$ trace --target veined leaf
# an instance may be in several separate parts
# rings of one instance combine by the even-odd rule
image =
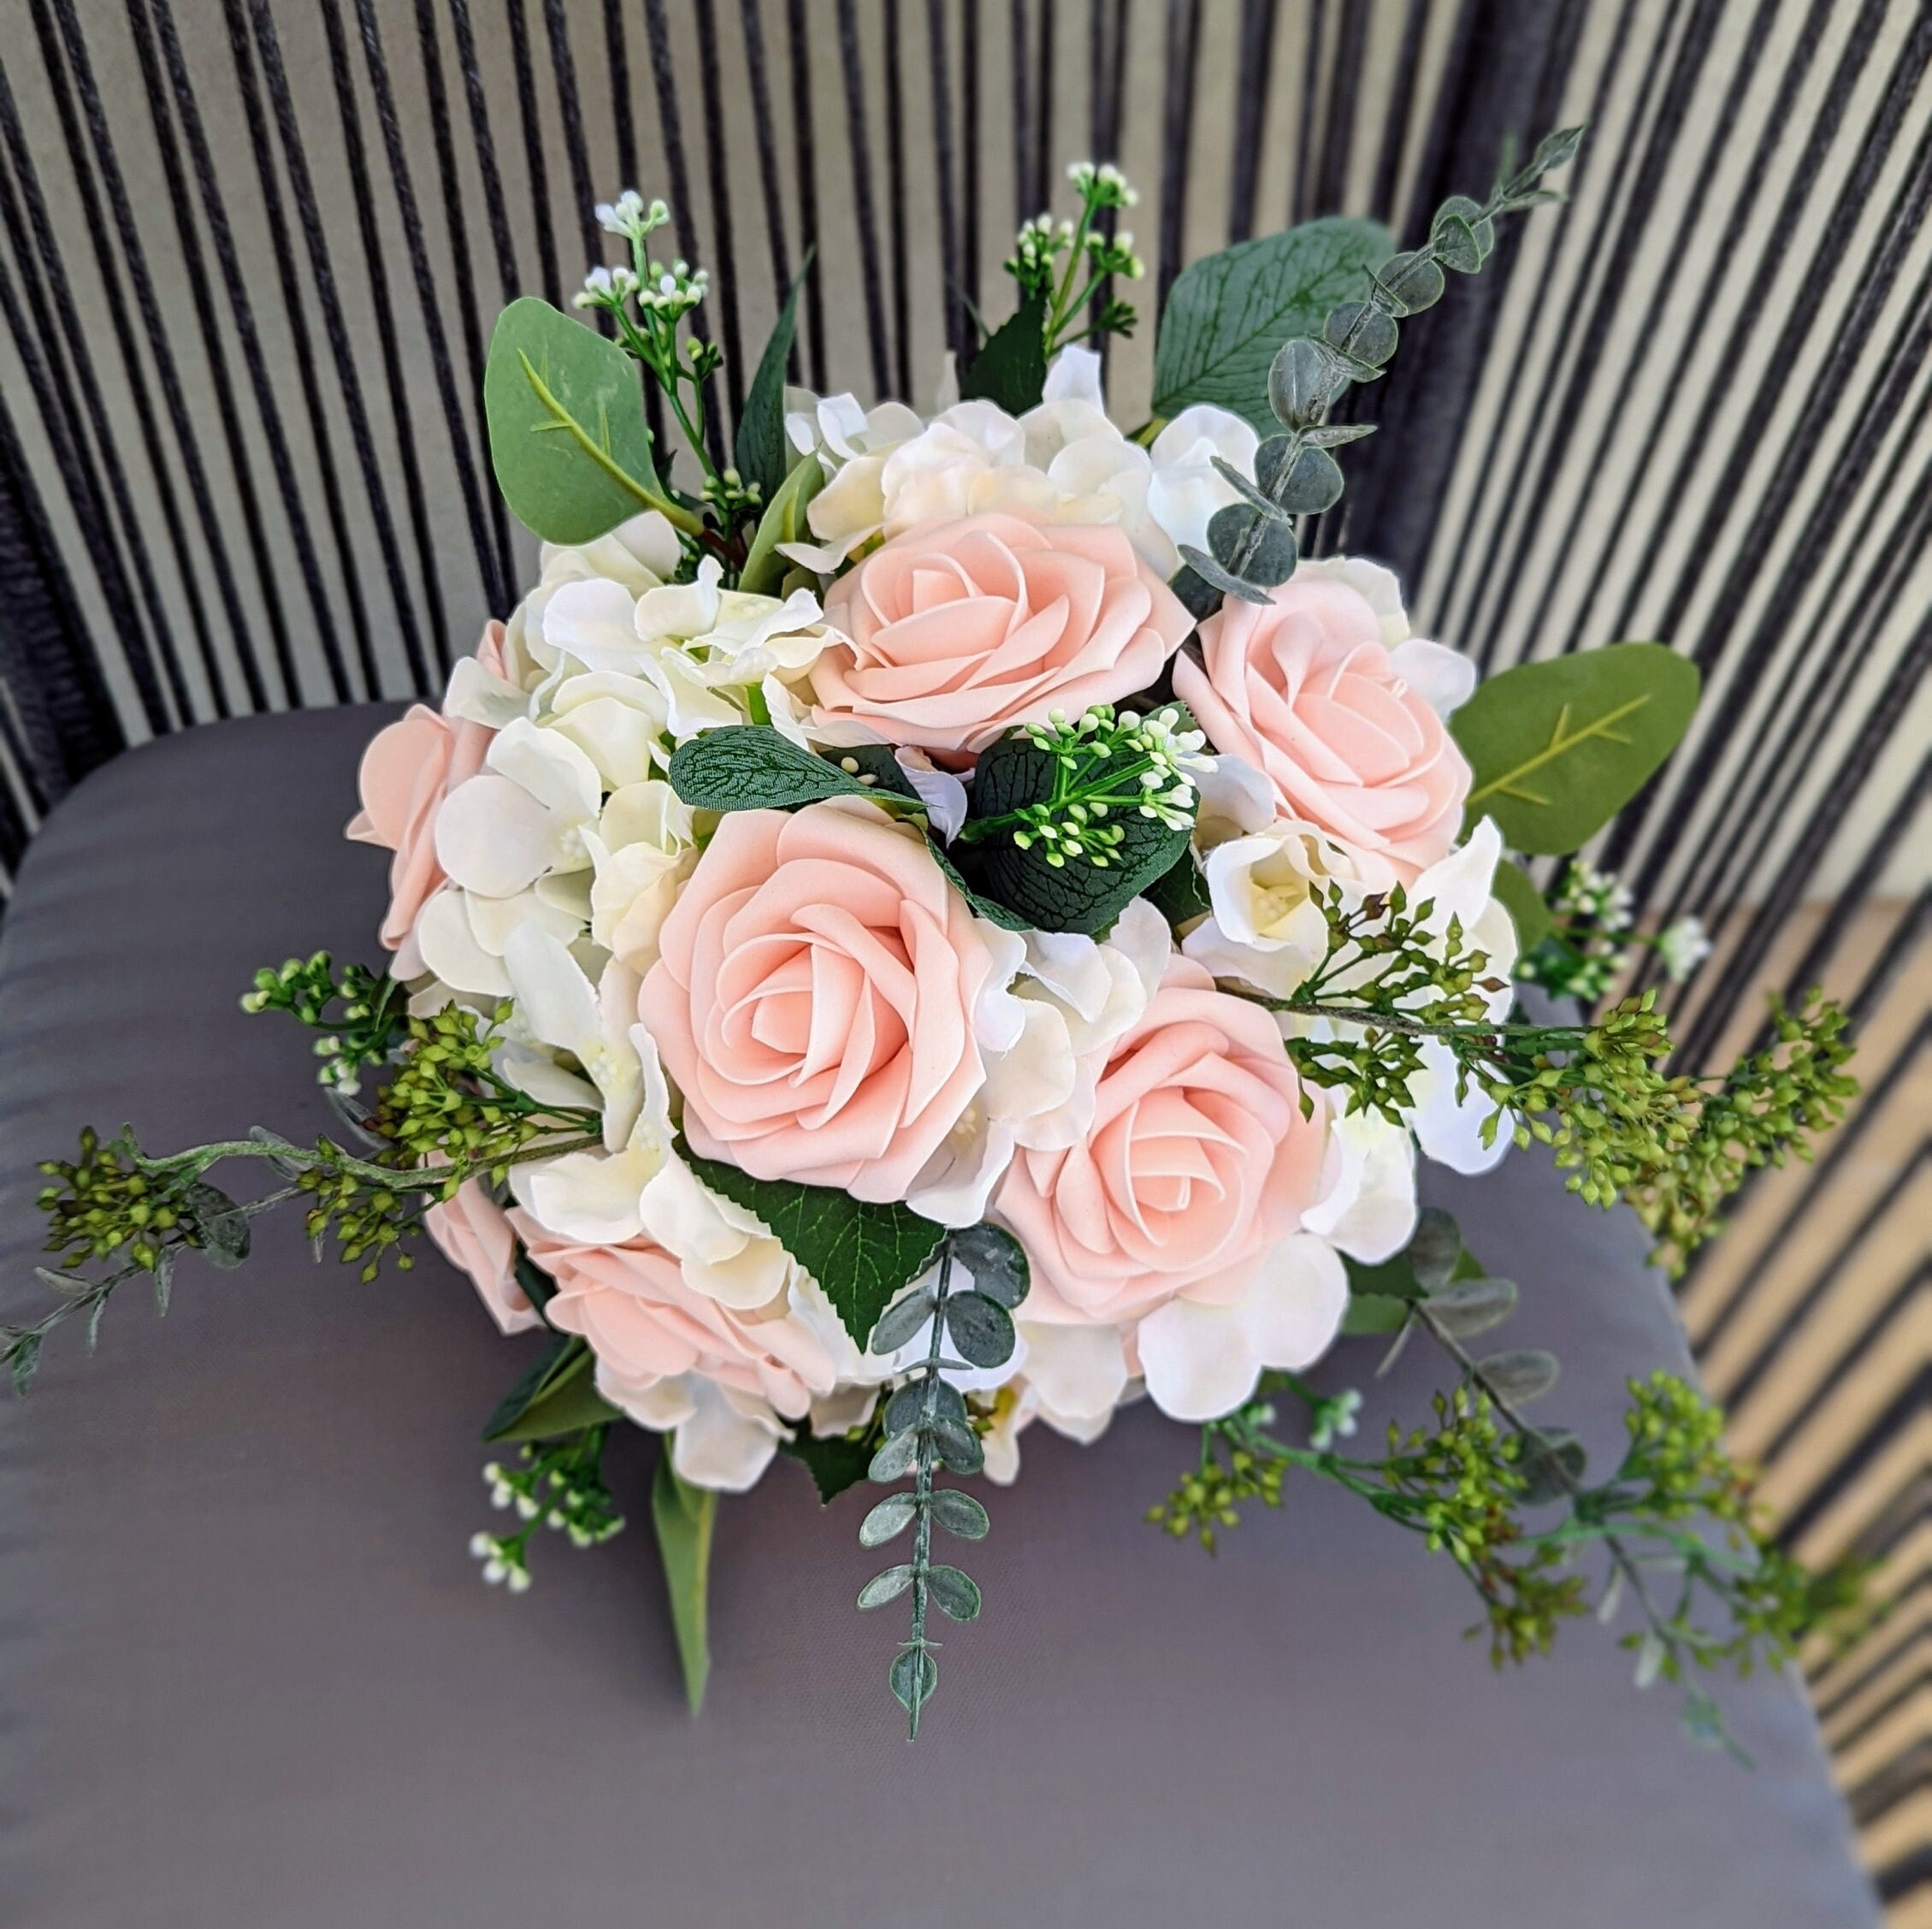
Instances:
[[[805,1431],[796,1438],[781,1441],[781,1450],[801,1462],[810,1476],[823,1505],[866,1477],[872,1451],[866,1441],[856,1441],[842,1437],[824,1440]]]
[[[986,399],[1017,417],[1041,403],[1047,366],[1045,347],[1046,296],[1036,291],[981,347],[960,382],[961,399]]]
[[[654,470],[635,364],[614,344],[537,298],[524,297],[511,304],[499,317],[493,333],[484,379],[484,399],[493,470],[507,506],[541,539],[560,544],[584,544],[645,509],[657,508],[694,524],[688,512],[669,502]]]
[[[511,1443],[557,1437],[622,1417],[617,1409],[604,1399],[594,1386],[594,1358],[586,1342],[576,1335],[558,1334],[491,1416],[482,1435],[486,1441]]]
[[[1701,678],[1694,664],[1661,644],[1622,643],[1518,666],[1484,682],[1450,720],[1450,730],[1474,772],[1465,817],[1468,825],[1491,815],[1510,848],[1527,853],[1560,855],[1576,851],[1636,793],[1681,738],[1696,706]]]
[[[694,1487],[678,1476],[672,1462],[671,1441],[666,1438],[653,1487],[652,1514],[665,1575],[688,1703],[693,1715],[700,1712],[710,1668],[708,1642],[708,1574],[718,1498],[714,1490]]]
[[[785,373],[795,331],[795,318],[800,293],[812,264],[809,251],[775,322],[744,403],[734,444],[734,462],[743,482],[759,485],[765,503],[771,503],[786,479],[789,453],[783,422]]]
[[[1498,865],[1492,879],[1492,890],[1509,914],[1516,932],[1519,956],[1527,956],[1553,928],[1554,918],[1540,891],[1523,868],[1506,860]]]
[[[775,494],[770,497],[739,577],[739,589],[749,594],[773,595],[777,593],[793,564],[777,548],[779,544],[808,541],[812,534],[806,520],[806,507],[825,482],[823,467],[816,455],[806,455],[794,465]]]
[[[719,812],[760,808],[788,808],[842,795],[871,796],[875,789],[842,770],[836,762],[806,750],[769,725],[724,725],[704,731],[676,748],[667,772],[671,784],[684,803]]]
[[[1265,435],[1279,428],[1268,403],[1269,370],[1278,350],[1291,337],[1319,337],[1331,309],[1368,293],[1367,275],[1390,257],[1392,238],[1380,223],[1342,217],[1327,217],[1235,246],[1193,263],[1177,278],[1163,311],[1156,350],[1152,412],[1169,419],[1192,403],[1213,403],[1240,414]]]
[[[754,1178],[734,1165],[699,1157],[681,1145],[681,1154],[701,1182],[755,1216],[819,1284],[848,1334],[862,1350],[890,1299],[931,1265],[946,1228],[899,1204],[877,1204],[858,1200],[840,1188]]]

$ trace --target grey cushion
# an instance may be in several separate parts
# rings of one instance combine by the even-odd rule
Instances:
[[[1809,1712],[1791,1681],[1772,1677],[1722,1691],[1754,1773],[1694,1749],[1677,1732],[1669,1692],[1634,1693],[1627,1656],[1587,1623],[1565,1630],[1556,1659],[1498,1677],[1461,1634],[1472,1601],[1448,1562],[1312,1481],[1205,1557],[1142,1522],[1190,1454],[1191,1436],[1143,1407],[1087,1451],[1032,1431],[1018,1488],[989,1493],[993,1534],[972,1558],[987,1613],[950,1636],[925,1737],[909,1750],[883,1687],[898,1613],[858,1614],[860,1494],[822,1512],[791,1465],[720,1510],[712,1601],[716,1673],[703,1719],[683,1713],[646,1510],[653,1442],[633,1433],[614,1459],[633,1530],[588,1555],[546,1536],[526,1598],[482,1587],[465,1541],[488,1523],[477,1428],[535,1342],[499,1340],[466,1286],[434,1258],[373,1286],[310,1263],[295,1223],[270,1224],[242,1273],[185,1272],[165,1322],[133,1289],[110,1310],[96,1358],[64,1330],[31,1398],[0,1411],[7,1920],[40,1929],[337,1929],[346,1924],[821,1929],[1130,1929],[1245,1923],[1775,1929],[1875,1920]],[[0,1270],[15,1308],[35,1299],[34,1159],[67,1150],[80,1123],[129,1121],[157,1149],[264,1122],[300,1135],[327,1125],[298,1032],[236,1008],[254,966],[321,947],[369,958],[384,886],[381,855],[340,841],[368,710],[269,718],[198,731],[124,757],[62,805],[31,851],[0,950]],[[1434,1186],[1528,1302],[1511,1335],[1555,1346],[1569,1370],[1551,1408],[1611,1453],[1623,1376],[1687,1357],[1634,1222],[1584,1210],[1533,1159],[1479,1183]],[[1434,1364],[1417,1346],[1377,1399],[1419,1411]],[[1350,1343],[1323,1371],[1368,1384],[1373,1343]]]

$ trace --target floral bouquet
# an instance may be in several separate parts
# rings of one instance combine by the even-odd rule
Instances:
[[[693,1707],[709,1668],[703,1608],[714,1508],[791,1456],[827,1499],[865,1479],[885,1487],[859,1537],[898,1552],[859,1598],[910,1608],[889,1680],[914,1731],[936,1683],[933,1614],[973,1619],[981,1592],[935,1541],[984,1536],[986,1507],[942,1475],[1013,1481],[1031,1425],[1091,1443],[1137,1399],[1201,1429],[1197,1464],[1150,1519],[1210,1547],[1249,1500],[1277,1505],[1289,1470],[1337,1482],[1454,1560],[1474,1586],[1498,1660],[1544,1648],[1600,1571],[1635,1601],[1639,1680],[1786,1651],[1838,1595],[1765,1543],[1701,1397],[1667,1376],[1632,1386],[1628,1455],[1595,1483],[1572,1435],[1524,1416],[1557,1374],[1544,1352],[1470,1348],[1517,1299],[1415,1195],[1417,1153],[1474,1173],[1538,1140],[1589,1203],[1628,1199],[1679,1263],[1748,1167],[1779,1158],[1842,1104],[1842,1015],[1817,1003],[1775,1017],[1776,1044],[1715,1080],[1668,1074],[1666,1026],[1647,991],[1592,1018],[1517,1005],[1519,979],[1595,998],[1620,974],[1631,920],[1610,883],[1577,866],[1541,887],[1509,857],[1575,854],[1669,754],[1697,700],[1695,669],[1661,645],[1623,642],[1496,676],[1409,630],[1397,583],[1373,562],[1302,552],[1344,486],[1336,451],[1372,430],[1343,406],[1395,353],[1401,323],[1486,263],[1498,219],[1545,201],[1578,136],[1561,133],[1401,253],[1374,223],[1325,220],[1197,262],[1176,282],[1159,332],[1152,417],[1129,435],[1106,414],[1097,340],[1134,325],[1114,281],[1139,275],[1116,169],[1076,166],[1077,219],[1029,223],[1011,260],[1018,309],[945,383],[935,415],[787,388],[795,289],[746,393],[728,464],[711,392],[722,358],[699,327],[706,275],[650,253],[666,209],[630,192],[597,212],[629,258],[594,270],[577,301],[594,326],[523,299],[498,322],[483,389],[496,474],[510,506],[544,542],[538,584],[453,672],[440,710],[417,706],[369,744],[352,836],[392,852],[384,974],[315,957],[262,972],[243,1003],[310,1025],[343,1133],[302,1147],[269,1131],[156,1157],[125,1133],[45,1168],[57,1304],[4,1342],[23,1390],[47,1332],[145,1275],[164,1306],[182,1252],[239,1263],[255,1216],[288,1198],[366,1279],[422,1230],[470,1277],[503,1333],[534,1336],[524,1370],[484,1428],[491,1497],[516,1523],[471,1542],[486,1578],[523,1591],[540,1527],[588,1547],[623,1524],[600,1466],[613,1425],[666,1436],[652,1501]],[[1320,1393],[1301,1376],[1343,1334],[1421,1334],[1448,1359],[1433,1425],[1350,1454],[1357,1395]],[[265,1161],[281,1188],[239,1202],[208,1176],[229,1160]],[[1681,966],[1699,940],[1682,928],[1652,940]]]

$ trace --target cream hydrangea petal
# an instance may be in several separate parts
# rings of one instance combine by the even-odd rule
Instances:
[[[464,657],[454,664],[442,706],[444,714],[499,730],[528,713],[530,697],[516,684],[488,671],[473,657]]]
[[[1413,1234],[1417,1217],[1414,1145],[1409,1132],[1377,1114],[1350,1114],[1332,1121],[1320,1202],[1302,1214],[1302,1228],[1326,1239],[1351,1257],[1375,1264],[1402,1250]]]
[[[769,1236],[759,1222],[702,1185],[681,1158],[665,1156],[642,1189],[639,1209],[645,1233],[680,1260],[686,1279],[695,1289],[739,1311],[768,1307],[784,1295],[792,1274],[792,1263],[781,1243]]]
[[[556,849],[556,822],[553,814],[524,787],[504,776],[486,770],[455,787],[444,801],[436,819],[435,843],[438,863],[453,883],[488,896],[510,897],[525,890],[552,864]]]
[[[678,1425],[671,1443],[673,1464],[679,1476],[691,1484],[718,1491],[741,1493],[753,1488],[776,1454],[783,1428],[766,1403],[694,1376],[692,1415]]]
[[[1250,834],[1267,830],[1276,816],[1276,796],[1268,778],[1238,754],[1216,754],[1210,769],[1198,772],[1195,779],[1199,796],[1196,837],[1196,846],[1205,849],[1238,835]]]
[[[1202,1422],[1224,1416],[1252,1395],[1261,1369],[1237,1308],[1206,1305],[1177,1298],[1143,1318],[1137,1329],[1137,1346],[1148,1393],[1162,1411],[1178,1421]]]
[[[1108,1417],[1126,1391],[1128,1376],[1120,1330],[1107,1325],[1067,1325],[1023,1321],[1017,1322],[1027,1342],[1026,1378],[1057,1426]]]
[[[582,749],[552,729],[543,729],[526,719],[519,719],[498,733],[485,758],[491,768],[523,788],[553,812],[562,828],[595,820],[602,800],[602,788],[595,765]]]
[[[635,605],[634,637],[648,645],[667,639],[681,640],[704,635],[715,626],[718,618],[722,566],[715,557],[706,557],[700,563],[697,581],[684,584],[669,585],[647,592]]]
[[[565,1154],[550,1161],[513,1167],[509,1178],[516,1199],[547,1230],[563,1239],[588,1245],[617,1245],[639,1238],[643,1228],[639,1200],[653,1171],[653,1162],[646,1155],[628,1148],[617,1153],[583,1151]]]
[[[1511,1150],[1512,1139],[1507,1121],[1498,1124],[1492,1144],[1484,1144],[1484,1126],[1501,1109],[1473,1086],[1460,1101],[1456,1096],[1457,1072],[1453,1055],[1443,1041],[1430,1038],[1421,1044],[1422,1069],[1409,1081],[1413,1106],[1406,1114],[1423,1156],[1466,1175],[1478,1175],[1495,1169]]]
[[[574,659],[589,670],[620,672],[634,671],[642,654],[634,626],[635,595],[621,583],[600,577],[558,585],[548,596],[542,611],[543,641],[552,648]]]
[[[1438,642],[1411,637],[1397,644],[1390,653],[1390,663],[1396,674],[1422,696],[1437,715],[1445,719],[1470,699],[1479,681],[1476,666],[1471,659]]]
[[[1102,382],[1102,358],[1099,352],[1074,343],[1060,350],[1049,364],[1042,390],[1043,404],[1083,401],[1104,409]]]
[[[510,980],[499,957],[480,944],[469,915],[466,891],[447,887],[430,898],[419,915],[413,934],[425,968],[452,992],[500,999],[511,994]]]
[[[1333,1247],[1322,1240],[1303,1233],[1287,1239],[1270,1254],[1238,1311],[1242,1325],[1259,1363],[1268,1369],[1299,1370],[1312,1364],[1327,1349],[1339,1330],[1350,1295],[1345,1269]]]
[[[588,1081],[562,1068],[547,1051],[512,1042],[493,1055],[494,1068],[511,1083],[543,1104],[558,1106],[594,1108],[601,1104],[600,1095]]]

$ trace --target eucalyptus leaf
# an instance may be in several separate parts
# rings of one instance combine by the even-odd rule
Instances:
[[[1281,233],[1243,242],[1192,263],[1177,278],[1163,308],[1155,355],[1153,410],[1169,419],[1193,403],[1214,403],[1241,415],[1262,432],[1271,428],[1270,369],[1279,346],[1291,337],[1315,335],[1331,309],[1362,293],[1366,275],[1387,257],[1391,244],[1388,232],[1376,222],[1336,216],[1304,223]]]
[[[905,1592],[912,1584],[915,1570],[910,1563],[901,1563],[883,1571],[867,1582],[857,1595],[857,1606],[864,1611],[887,1604]]]
[[[929,1269],[946,1229],[899,1204],[874,1204],[858,1200],[841,1188],[755,1179],[734,1165],[700,1157],[682,1145],[680,1152],[700,1182],[755,1216],[818,1283],[854,1343],[863,1347],[889,1303],[909,1283]]]
[[[929,1504],[933,1519],[956,1537],[971,1540],[984,1539],[990,1526],[985,1508],[975,1497],[959,1489],[942,1488],[932,1491]]]
[[[1340,1329],[1344,1336],[1368,1336],[1397,1332],[1403,1328],[1414,1311],[1411,1299],[1379,1293],[1355,1293],[1348,1299]]]
[[[1450,1284],[1428,1294],[1424,1303],[1431,1316],[1453,1339],[1466,1340],[1503,1323],[1513,1314],[1518,1301],[1518,1287],[1508,1280],[1484,1277]]]
[[[664,1571],[688,1703],[693,1715],[701,1710],[710,1666],[708,1640],[708,1577],[718,1497],[715,1491],[690,1485],[676,1473],[668,1438],[660,1457],[652,1493],[652,1516]]]
[[[1232,573],[1238,571],[1243,581],[1267,589],[1284,582],[1293,573],[1297,559],[1297,546],[1292,528],[1278,515],[1264,513],[1243,503],[1224,506],[1209,519],[1208,536],[1214,555]]]
[[[1024,1248],[1013,1234],[1000,1226],[984,1221],[953,1232],[948,1240],[949,1250],[955,1261],[971,1273],[976,1290],[1010,1311],[1023,1304],[1030,1287],[1030,1265]]]
[[[1517,1469],[1527,1482],[1520,1498],[1521,1505],[1531,1506],[1544,1505],[1565,1496],[1583,1478],[1586,1467],[1586,1452],[1580,1441],[1569,1429],[1555,1428],[1538,1430],[1526,1439]]]
[[[937,1678],[936,1664],[930,1652],[923,1648],[907,1648],[895,1658],[889,1672],[889,1684],[896,1701],[916,1719],[919,1710],[936,1691]]]
[[[1661,644],[1630,642],[1519,666],[1485,681],[1450,720],[1451,733],[1471,765],[1474,778],[1465,811],[1468,825],[1492,816],[1510,847],[1526,853],[1562,855],[1578,849],[1639,791],[1681,739],[1696,707],[1701,681],[1695,664]]]
[[[918,1456],[919,1436],[916,1432],[907,1431],[886,1439],[872,1457],[866,1470],[866,1477],[877,1484],[889,1484],[904,1476],[912,1468]]]
[[[242,1263],[249,1253],[251,1244],[250,1223],[235,1201],[222,1190],[202,1180],[189,1186],[182,1204],[197,1239],[211,1262],[219,1268],[230,1270]]]
[[[1559,1375],[1559,1364],[1555,1356],[1541,1349],[1519,1348],[1493,1355],[1478,1363],[1478,1371],[1496,1395],[1514,1405],[1525,1404],[1544,1396],[1555,1387]]]
[[[1527,956],[1553,928],[1554,917],[1540,891],[1522,867],[1505,859],[1498,864],[1492,882],[1492,893],[1502,902],[1515,928],[1519,956]]]
[[[1391,257],[1381,268],[1377,279],[1381,288],[1396,301],[1400,312],[1407,316],[1428,309],[1441,299],[1446,285],[1443,271],[1427,251],[1412,251]]]
[[[1404,1253],[1415,1281],[1425,1292],[1433,1292],[1450,1283],[1463,1247],[1456,1219],[1438,1207],[1424,1207],[1419,1216],[1416,1228]]]
[[[734,463],[743,482],[758,484],[765,504],[772,501],[787,477],[789,451],[784,426],[784,388],[786,370],[795,332],[795,321],[800,293],[811,265],[809,252],[775,322],[741,412],[734,443]]]
[[[1326,448],[1304,444],[1297,450],[1291,437],[1277,437],[1262,445],[1257,454],[1257,481],[1285,512],[1295,515],[1318,513],[1332,506],[1343,493],[1344,479],[1339,465]]]
[[[1271,361],[1267,390],[1269,410],[1275,421],[1258,426],[1272,429],[1277,423],[1303,430],[1319,424],[1321,413],[1338,398],[1350,383],[1347,370],[1324,343],[1310,334],[1299,334],[1285,342]]]
[[[795,566],[777,546],[810,541],[812,533],[806,517],[810,503],[825,483],[825,474],[818,456],[806,454],[792,467],[776,493],[769,498],[739,576],[738,589],[748,594],[772,595],[781,592],[787,576]]]
[[[1394,318],[1384,309],[1368,302],[1343,304],[1331,312],[1324,326],[1324,339],[1333,346],[1365,364],[1379,368],[1392,358],[1399,342],[1399,330]]]
[[[1480,246],[1471,222],[1456,212],[1439,212],[1432,234],[1432,245],[1437,259],[1445,267],[1462,275],[1478,273],[1483,265],[1485,251]]]
[[[963,1423],[948,1420],[935,1422],[931,1434],[943,1464],[955,1474],[968,1475],[979,1473],[984,1465],[984,1450],[978,1434]]]
[[[912,1380],[897,1389],[888,1402],[883,1419],[883,1430],[888,1437],[895,1437],[918,1427],[926,1417],[926,1381],[922,1377]],[[957,1389],[942,1379],[932,1384],[932,1419],[964,1426],[966,1418],[963,1399]]]
[[[667,506],[652,459],[650,434],[643,417],[637,367],[620,347],[535,297],[512,301],[499,317],[491,339],[482,389],[493,472],[510,510],[543,541],[566,545],[584,544],[642,511]]]
[[[1043,289],[1031,294],[1012,317],[984,342],[960,381],[961,400],[982,399],[992,401],[1011,416],[1019,417],[1041,404],[1047,367],[1045,337],[1048,299]]]
[[[1187,567],[1178,575],[1170,585],[1185,605],[1196,616],[1211,612],[1211,604],[1203,607],[1185,586],[1190,575],[1218,594],[1261,606],[1271,601],[1268,590],[1234,575],[1208,553],[1188,544],[1179,544],[1179,553]]]
[[[682,801],[694,807],[724,813],[743,809],[790,808],[840,796],[872,796],[877,786],[865,784],[831,760],[806,749],[769,725],[730,725],[706,730],[676,749],[667,770],[670,782]]]
[[[945,1313],[948,1333],[961,1357],[972,1366],[986,1369],[1000,1366],[1013,1356],[1016,1337],[1013,1319],[1005,1308],[984,1293],[971,1292],[952,1295],[946,1302]]]
[[[926,1579],[931,1600],[952,1619],[964,1623],[977,1618],[982,1608],[982,1595],[977,1584],[962,1571],[948,1565],[933,1565]]]
[[[918,1506],[913,1494],[896,1492],[880,1500],[868,1512],[860,1526],[858,1537],[862,1546],[871,1547],[883,1545],[909,1528],[917,1516]]]
[[[931,1287],[927,1285],[906,1294],[893,1302],[877,1321],[867,1343],[867,1352],[882,1356],[892,1354],[912,1340],[931,1317],[936,1299]]]

